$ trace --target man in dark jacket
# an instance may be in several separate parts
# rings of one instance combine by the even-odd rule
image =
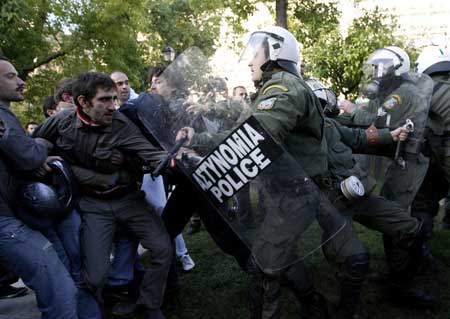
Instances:
[[[54,152],[70,162],[75,175],[81,187],[81,198],[79,204],[79,210],[82,216],[82,231],[81,244],[83,251],[84,272],[88,283],[95,290],[103,287],[107,278],[112,243],[116,228],[121,225],[128,229],[150,253],[151,260],[140,287],[140,296],[137,303],[146,308],[146,319],[159,319],[164,317],[160,309],[164,292],[166,279],[172,256],[170,240],[159,216],[147,204],[143,193],[138,190],[137,183],[142,176],[141,167],[145,165],[154,168],[166,153],[161,151],[146,139],[135,125],[126,117],[115,110],[114,102],[117,96],[115,83],[106,75],[94,71],[80,75],[77,79],[73,91],[76,108],[71,110],[65,110],[50,118],[35,130],[35,136],[42,137],[54,144]],[[111,179],[101,179],[106,175],[115,177]]]
[[[76,302],[77,290],[68,272],[58,257],[51,243],[39,232],[31,229],[15,217],[11,197],[15,181],[14,175],[18,172],[23,172],[35,170],[48,161],[46,148],[34,139],[27,136],[17,118],[10,110],[10,103],[23,100],[24,81],[19,78],[17,72],[12,64],[4,58],[0,58],[0,209],[0,262],[5,264],[31,288],[35,291],[38,305],[44,319],[68,318],[77,319]]]

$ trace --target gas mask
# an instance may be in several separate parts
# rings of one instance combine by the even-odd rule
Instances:
[[[367,63],[363,67],[363,74],[362,95],[372,100],[378,97],[389,87],[393,80],[395,75],[395,67],[392,59],[369,59]]]

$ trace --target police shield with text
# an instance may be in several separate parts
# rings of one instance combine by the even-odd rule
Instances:
[[[172,74],[181,74],[184,78],[188,94],[181,105],[183,110],[170,117],[163,116],[166,127],[177,134],[163,134],[146,115],[144,110],[138,113],[141,122],[163,147],[169,150],[175,145],[175,136],[187,138],[186,146],[178,154],[177,166],[188,176],[196,187],[215,209],[215,214],[221,217],[248,248],[252,256],[245,267],[258,278],[257,287],[258,302],[253,303],[252,313],[255,318],[277,318],[279,314],[279,276],[283,274],[296,279],[291,281],[304,286],[298,297],[304,301],[303,311],[310,318],[319,318],[325,310],[317,306],[318,315],[313,314],[313,306],[321,299],[314,292],[310,278],[304,275],[304,267],[301,260],[320,247],[345,227],[346,221],[330,206],[326,215],[319,216],[319,204],[325,205],[326,199],[313,180],[326,174],[326,148],[322,133],[323,117],[322,109],[310,89],[300,78],[296,66],[298,59],[298,44],[289,32],[279,27],[274,27],[269,30],[255,32],[250,39],[248,52],[254,50],[251,58],[259,57],[252,68],[252,78],[259,88],[258,94],[252,104],[256,110],[251,117],[238,121],[232,130],[210,132],[207,125],[187,125],[186,122],[195,123],[195,116],[209,111],[204,104],[206,92],[204,88],[210,78],[224,77],[211,67],[198,49],[191,49],[178,57],[166,70]],[[217,121],[228,115],[225,104],[209,105],[216,108]],[[243,197],[252,205],[242,205]],[[215,121],[214,117],[209,113],[208,120]],[[246,196],[238,196],[246,189]]]

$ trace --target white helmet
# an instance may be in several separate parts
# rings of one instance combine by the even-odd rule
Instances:
[[[241,60],[244,59],[253,57],[256,50],[263,45],[267,50],[267,56],[268,60],[276,62],[281,67],[294,74],[299,74],[300,54],[299,44],[293,35],[287,30],[278,26],[270,26],[254,32],[251,35],[246,48],[241,56]]]
[[[450,52],[447,48],[443,48],[438,46],[428,46],[421,52],[415,63],[418,73],[424,73],[429,75],[433,73],[440,72],[450,71]]]
[[[372,73],[371,78],[382,78],[385,76],[394,72],[397,77],[404,73],[409,72],[410,68],[410,60],[408,54],[402,49],[398,47],[394,46],[389,46],[384,48],[376,50],[368,59],[365,63],[365,66],[370,66],[371,68],[370,72]]]

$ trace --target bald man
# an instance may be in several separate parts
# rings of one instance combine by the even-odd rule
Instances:
[[[110,74],[111,79],[115,82],[117,88],[117,92],[118,102],[119,106],[123,104],[130,99],[130,94],[131,90],[128,77],[125,73],[119,71],[115,71]]]

